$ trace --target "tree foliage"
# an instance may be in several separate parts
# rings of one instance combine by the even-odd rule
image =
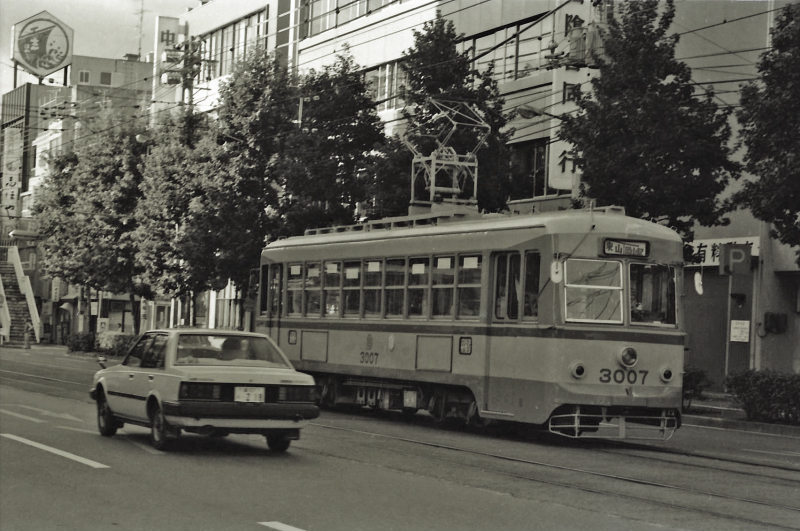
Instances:
[[[218,252],[224,243],[219,237],[219,231],[213,219],[211,188],[208,182],[209,168],[214,166],[219,148],[214,140],[207,135],[198,135],[197,127],[203,122],[197,115],[187,114],[179,116],[168,115],[152,132],[151,148],[143,174],[141,189],[143,194],[137,209],[138,230],[136,235],[139,246],[137,257],[144,271],[144,278],[158,291],[175,296],[182,296],[212,288],[219,289],[219,273]]]
[[[213,210],[212,218],[217,220],[215,230],[224,237],[218,260],[220,275],[226,275],[242,287],[248,278],[249,269],[256,266],[266,238],[276,235],[279,202],[280,178],[276,171],[276,164],[287,145],[287,137],[296,127],[298,96],[296,82],[284,64],[262,47],[257,47],[242,61],[236,64],[230,78],[221,86],[217,120],[211,125],[221,149],[208,169],[206,184],[212,192],[208,207]]]
[[[413,158],[413,154],[398,136],[388,137],[383,148],[372,160],[365,173],[369,176],[368,186],[371,203],[366,213],[368,218],[377,219],[387,217],[407,215],[411,197],[410,188],[410,180]]]
[[[744,168],[756,178],[745,182],[743,189],[733,197],[738,204],[748,207],[757,218],[774,224],[774,234],[784,243],[795,246],[800,245],[800,146],[800,27],[800,4],[785,6],[777,18],[772,35],[772,48],[762,55],[758,63],[761,80],[742,86],[741,107],[737,115],[741,125],[740,135],[747,149]],[[797,259],[800,265],[800,251]]]
[[[595,199],[599,205],[622,205],[629,215],[661,222],[674,228],[688,241],[692,240],[694,222],[707,226],[726,224],[726,204],[719,197],[731,178],[738,178],[739,166],[731,160],[729,109],[719,109],[711,87],[702,95],[695,94],[689,67],[674,58],[678,36],[667,34],[674,17],[674,1],[641,0],[636,2],[619,3],[603,36],[604,56],[598,59],[600,74],[592,80],[592,90],[578,98],[578,115],[564,117],[559,136],[575,146],[576,160],[582,168],[582,196]]]
[[[61,278],[70,283],[98,290],[148,297],[152,295],[150,286],[141,279],[142,270],[136,259],[137,241],[134,235],[138,226],[136,208],[141,197],[142,163],[147,147],[136,141],[136,135],[144,132],[144,122],[108,114],[97,122],[103,133],[92,135],[74,150],[54,157],[50,161],[51,169],[37,195],[35,210],[41,233],[47,240],[42,263],[44,272],[53,277]],[[138,312],[134,312],[134,328],[138,332]]]
[[[376,106],[363,73],[346,47],[343,52],[337,55],[334,63],[323,67],[320,71],[312,70],[301,79],[300,92],[303,102],[299,127],[290,132],[275,168],[286,193],[280,210],[284,223],[281,235],[294,235],[309,227],[354,223],[355,206],[367,198],[367,183],[362,170],[370,162],[371,153],[384,142],[383,125],[376,113]]]
[[[509,119],[503,111],[504,99],[500,97],[498,85],[493,76],[493,65],[482,71],[474,69],[470,50],[458,51],[458,45],[463,36],[456,33],[453,22],[444,19],[438,11],[435,19],[424,23],[422,30],[413,30],[414,45],[403,54],[403,67],[407,76],[407,83],[404,95],[407,106],[403,114],[410,128],[429,134],[437,125],[432,119],[438,111],[430,102],[431,98],[469,103],[492,129],[483,148],[477,152],[479,173],[477,200],[480,208],[487,211],[498,211],[504,209],[509,190],[509,153],[507,143],[513,131],[503,131]],[[475,131],[466,131],[453,136],[449,145],[461,154],[468,152],[475,144]],[[422,140],[419,146],[421,152],[430,153],[436,148],[435,144]],[[410,182],[410,173],[405,176],[406,182]]]

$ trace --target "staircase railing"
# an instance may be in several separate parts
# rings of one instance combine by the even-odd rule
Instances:
[[[13,264],[18,282],[20,291],[25,295],[32,324],[33,324],[36,341],[38,344],[40,341],[40,319],[36,305],[32,287],[28,276],[24,274],[18,249],[15,245],[8,248],[8,261]]]
[[[11,321],[9,309],[3,285],[2,278],[0,278],[0,345],[4,342],[8,342],[10,338]]]

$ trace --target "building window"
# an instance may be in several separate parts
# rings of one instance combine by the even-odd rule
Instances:
[[[407,82],[407,75],[400,62],[392,62],[364,71],[365,80],[377,104],[376,110],[379,112],[403,107],[405,103],[401,95]]]
[[[242,60],[258,46],[266,46],[268,23],[268,8],[247,16],[207,34],[202,37],[201,55],[203,67],[202,74],[203,80],[208,81],[231,73],[236,63]]]
[[[315,35],[344,24],[394,3],[400,3],[401,0],[310,0],[310,15],[301,28],[301,38],[306,36]]]
[[[512,155],[512,177],[511,196],[512,200],[525,199],[565,194],[569,195],[571,191],[554,189],[549,186],[549,174],[547,164],[549,139],[545,138],[511,145]]]
[[[484,72],[490,64],[494,64],[494,77],[499,82],[530,76],[547,66],[548,45],[553,39],[553,16],[536,19],[539,15],[524,20],[467,38],[460,45],[460,50],[471,49],[475,60],[475,68]]]
[[[79,72],[79,84],[89,84],[91,79],[90,75],[90,71],[82,70],[80,71]],[[110,76],[109,78],[109,84],[110,82]]]
[[[109,72],[101,72],[100,75],[100,84],[102,85],[106,85],[110,86],[112,81],[112,74]]]

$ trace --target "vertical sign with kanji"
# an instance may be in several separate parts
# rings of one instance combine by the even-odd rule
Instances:
[[[2,219],[2,233],[0,237],[7,237],[8,233],[15,228],[15,220],[18,216],[19,204],[19,197],[21,185],[23,154],[23,141],[21,129],[14,127],[9,127],[3,131],[5,138],[3,154],[3,162],[2,195],[0,201],[0,219]]]

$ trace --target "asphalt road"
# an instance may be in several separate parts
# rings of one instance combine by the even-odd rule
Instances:
[[[471,431],[448,430],[433,426],[423,414],[407,422],[393,415],[325,411],[284,454],[270,453],[262,437],[233,435],[221,440],[185,434],[167,454],[150,448],[147,429],[127,426],[111,439],[96,432],[94,406],[86,393],[97,364],[90,358],[64,355],[63,349],[0,350],[0,527],[3,531],[64,529],[199,530],[257,529],[298,530],[612,529],[616,531],[650,529],[800,529],[800,445],[796,438],[685,426],[666,444],[575,442],[549,436],[495,430]]]

